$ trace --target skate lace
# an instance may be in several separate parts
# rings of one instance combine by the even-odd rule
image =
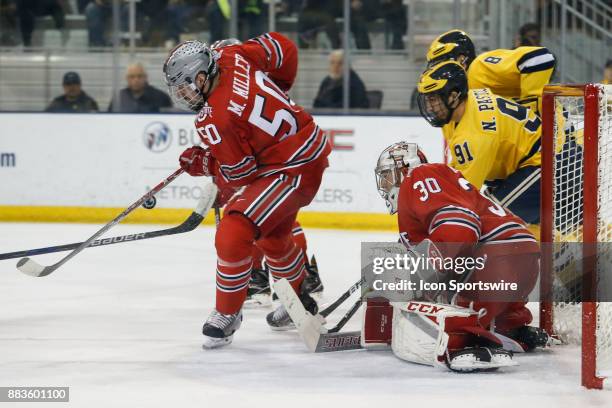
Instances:
[[[223,329],[231,324],[235,315],[225,315],[220,313],[215,310],[212,313],[207,320],[207,324],[208,323],[216,327],[221,328]]]

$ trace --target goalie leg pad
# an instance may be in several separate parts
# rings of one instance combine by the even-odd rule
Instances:
[[[446,344],[448,337],[445,333],[441,332],[437,322],[425,316],[404,310],[400,307],[393,307],[393,336],[391,346],[393,353],[401,359],[415,363],[429,365],[434,365],[437,360],[437,350],[439,342],[442,341]]]
[[[392,349],[395,355],[402,359],[416,363],[435,366],[440,365],[445,366],[449,358],[449,353],[478,345],[483,342],[497,346],[500,342],[493,334],[479,326],[478,321],[482,313],[463,307],[445,304],[412,301],[405,303],[391,303],[394,307],[393,332]]]
[[[446,330],[446,322],[448,318],[452,331],[457,325],[461,326],[460,322],[465,322],[464,326],[473,325],[479,314],[471,309],[445,304],[413,301],[409,302],[392,302],[394,310],[392,350],[396,356],[404,360],[433,366],[443,364],[444,358],[448,348],[451,337]],[[451,344],[455,343],[457,339],[465,339],[465,330],[453,336]]]

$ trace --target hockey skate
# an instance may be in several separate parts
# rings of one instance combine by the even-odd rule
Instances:
[[[321,280],[319,274],[318,267],[314,254],[309,263],[307,261],[306,266],[307,274],[304,280],[303,286],[304,290],[312,296],[320,299],[324,288]]]
[[[234,332],[239,329],[242,321],[242,312],[240,311],[234,314],[227,315],[220,313],[214,308],[203,327],[202,332],[205,338],[202,348],[209,349],[217,348],[228,345],[232,342]]]
[[[523,326],[509,332],[507,336],[517,341],[527,351],[531,351],[538,347],[546,347],[557,343],[546,331],[538,327],[530,326]]]
[[[295,325],[285,307],[281,304],[277,309],[267,315],[266,320],[271,329],[277,331],[282,331],[294,329]],[[316,315],[318,311],[318,307],[316,301],[304,289],[304,282],[301,288],[301,293],[297,295],[305,309],[313,315]]]
[[[269,274],[267,269],[252,269],[251,278],[247,293],[247,297],[244,303],[244,308],[254,308],[267,307],[272,304],[271,292],[269,278]]]
[[[518,364],[512,360],[513,353],[502,349],[484,347],[471,347],[450,352],[447,358],[446,363],[449,369],[457,372],[468,373],[480,371],[493,371],[503,367],[514,366]]]

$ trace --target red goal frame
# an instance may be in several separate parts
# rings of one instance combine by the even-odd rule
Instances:
[[[601,88],[594,84],[584,85],[553,85],[544,87],[542,106],[542,129],[541,150],[542,154],[541,203],[541,221],[540,238],[542,245],[540,288],[541,293],[540,312],[540,326],[550,334],[553,334],[552,274],[553,268],[553,255],[552,244],[554,240],[554,216],[555,212],[553,204],[554,190],[554,162],[555,156],[554,143],[555,97],[562,96],[582,97],[584,101],[583,192],[583,299],[596,299],[597,269],[596,252],[598,216],[598,164],[600,100]],[[581,381],[583,386],[592,389],[602,389],[604,378],[597,376],[596,353],[597,303],[592,301],[582,303]]]

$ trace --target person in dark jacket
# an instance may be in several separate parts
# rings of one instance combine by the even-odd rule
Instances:
[[[135,63],[128,66],[126,75],[127,87],[120,91],[119,101],[114,97],[108,108],[108,112],[137,113],[159,113],[161,108],[168,108],[172,106],[171,98],[164,92],[148,84],[147,79],[147,75],[141,63]]]
[[[344,59],[342,50],[337,50],[330,53],[330,64],[329,75],[325,77],[320,85],[318,93],[313,104],[314,108],[343,108],[343,69]],[[369,108],[369,102],[366,93],[365,85],[356,72],[350,69],[350,108]]]
[[[82,90],[81,83],[81,79],[77,72],[66,72],[63,78],[63,84],[64,94],[53,99],[53,100],[46,109],[46,112],[82,113],[99,111],[98,106],[95,100]]]

